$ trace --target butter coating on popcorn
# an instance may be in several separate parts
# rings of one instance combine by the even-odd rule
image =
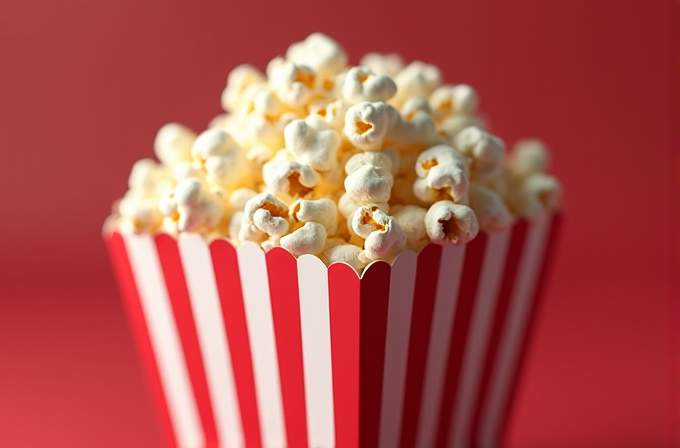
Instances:
[[[213,119],[205,131],[199,133],[177,122],[164,125],[157,134],[152,147],[159,162],[143,158],[132,167],[127,191],[115,205],[111,221],[117,230],[128,233],[195,232],[207,238],[226,238],[235,246],[250,240],[266,251],[279,245],[295,255],[314,254],[327,263],[344,262],[359,271],[375,260],[391,261],[403,250],[417,251],[429,243],[463,245],[482,232],[499,232],[509,229],[517,219],[530,219],[558,210],[562,191],[559,181],[548,173],[549,151],[541,140],[520,139],[506,156],[505,142],[488,131],[484,119],[478,115],[479,94],[471,85],[445,83],[440,68],[422,61],[405,62],[398,54],[366,53],[358,66],[350,66],[348,55],[340,44],[321,32],[312,34],[270,61],[264,71],[248,64],[237,65],[228,75],[220,100],[224,112]]]

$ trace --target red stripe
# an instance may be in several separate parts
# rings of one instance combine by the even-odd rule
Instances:
[[[176,240],[168,235],[160,235],[155,240],[158,253],[179,334],[183,348],[186,362],[207,444],[217,444],[217,433],[206,376],[188,290],[178,247]]]
[[[297,261],[289,252],[281,248],[272,248],[266,255],[274,328],[277,348],[282,397],[288,447],[295,447],[308,448],[303,362],[302,341],[298,284]]]
[[[360,280],[353,268],[345,264],[337,263],[329,266],[329,294],[333,384],[336,448],[359,448],[359,378],[360,306]]]
[[[236,252],[232,245],[223,240],[215,240],[210,246],[217,287],[219,293],[223,318],[227,335],[232,362],[235,385],[237,393],[244,434],[245,446],[249,448],[260,448],[262,445],[251,353],[240,280]]]
[[[553,216],[546,242],[545,250],[540,268],[539,276],[535,288],[530,307],[525,331],[521,338],[520,347],[517,360],[509,386],[509,392],[502,408],[499,432],[497,436],[497,440],[504,440],[509,419],[509,413],[517,391],[518,380],[519,380],[529,344],[535,327],[535,323],[538,309],[542,301],[541,299],[545,285],[546,278],[554,259],[556,240],[562,224],[561,214]]]
[[[436,446],[447,447],[452,418],[455,411],[454,407],[459,389],[459,381],[472,313],[475,301],[488,239],[485,234],[480,234],[467,245],[458,298],[456,304],[448,356],[447,368],[445,376],[446,380],[444,385],[436,436]]]
[[[508,311],[510,300],[516,277],[526,237],[527,226],[525,221],[520,221],[513,228],[506,259],[503,275],[499,289],[485,360],[482,369],[482,375],[479,382],[478,395],[475,405],[471,429],[469,433],[471,448],[478,448],[480,441],[478,437],[483,412],[490,386],[491,374],[494,369],[503,328]]]
[[[361,280],[360,321],[360,391],[359,430],[360,448],[375,448],[378,444],[384,363],[390,284],[391,267],[388,263],[381,261],[372,264],[364,273]]]
[[[137,348],[146,376],[147,382],[153,403],[156,409],[156,416],[159,420],[162,432],[167,438],[168,446],[177,446],[177,440],[173,429],[165,396],[163,392],[159,371],[155,358],[147,325],[144,316],[138,291],[135,283],[134,276],[122,236],[116,232],[106,238],[109,253],[123,300],[125,304],[129,323],[135,338]]]
[[[415,446],[416,432],[419,425],[419,418],[423,383],[428,350],[431,324],[442,250],[441,246],[430,244],[418,253],[413,306],[412,312],[403,407],[399,447],[404,448],[411,448]]]

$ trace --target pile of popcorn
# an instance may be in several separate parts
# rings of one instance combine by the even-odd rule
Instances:
[[[220,101],[226,113],[216,117],[199,136],[182,124],[170,123],[160,129],[153,145],[159,162],[146,158],[135,163],[129,179],[129,192],[114,206],[113,223],[120,232],[178,234],[182,232],[197,232],[209,239],[226,238],[235,246],[247,241],[259,244],[265,251],[279,245],[296,256],[312,253],[328,263],[344,261],[359,271],[373,260],[391,261],[403,250],[417,251],[427,243],[463,244],[474,238],[480,229],[493,233],[509,228],[517,218],[531,219],[558,206],[561,187],[555,178],[544,173],[549,161],[545,146],[538,140],[519,141],[507,156],[504,141],[484,130],[484,122],[475,115],[479,96],[469,84],[446,85],[438,68],[416,60],[406,66],[398,55],[370,53],[362,58],[359,66],[350,67],[344,48],[324,34],[315,33],[288,48],[285,57],[277,57],[269,63],[264,74],[249,65],[240,65],[230,73]]]

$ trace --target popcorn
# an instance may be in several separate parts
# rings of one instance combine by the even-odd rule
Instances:
[[[264,146],[274,151],[281,149],[285,145],[283,136],[283,132],[285,128],[289,123],[298,118],[297,114],[290,112],[284,112],[277,118],[271,118],[257,111],[253,111],[246,115],[244,122],[244,137],[250,146]]]
[[[379,260],[385,260],[390,261],[402,250],[406,243],[406,236],[394,218],[388,215],[374,205],[363,206],[353,215],[351,227],[355,234],[364,239],[364,250],[359,256],[361,260],[368,262]]]
[[[236,141],[228,133],[216,128],[205,131],[197,138],[192,148],[192,155],[196,163],[205,169],[208,183],[230,190],[246,182],[250,176],[249,169],[244,156]]]
[[[256,84],[262,84],[265,80],[264,75],[251,65],[247,64],[242,64],[233,69],[228,76],[226,88],[223,91],[221,101],[223,109],[227,111],[235,111],[239,109],[243,93],[247,87]]]
[[[306,222],[303,226],[295,230],[291,233],[281,238],[280,242],[281,246],[291,252],[293,255],[298,256],[305,254],[317,254],[322,251],[326,243],[326,231],[323,225],[315,222]]]
[[[360,207],[364,204],[355,199],[349,194],[345,193],[339,198],[338,203],[338,209],[343,216],[347,218],[351,218],[352,214]],[[390,209],[390,205],[386,202],[377,202],[373,204],[382,210],[383,212],[388,213]]]
[[[549,155],[546,146],[542,141],[534,139],[526,139],[516,142],[508,158],[507,163],[509,170],[518,176],[525,177],[537,173],[545,171],[549,164]]]
[[[402,58],[397,54],[393,53],[384,55],[377,53],[368,53],[361,58],[359,65],[368,68],[378,75],[385,75],[393,78],[405,67]]]
[[[344,183],[346,192],[350,196],[356,201],[363,204],[388,202],[389,200],[394,180],[392,174],[387,170],[383,168],[370,165],[362,165],[347,176]]]
[[[338,225],[337,218],[338,211],[335,202],[329,199],[324,198],[316,200],[297,199],[289,208],[289,216],[296,222],[316,222],[323,225],[326,231],[328,236],[332,236],[336,233]]]
[[[407,148],[417,146],[423,148],[437,143],[438,136],[435,124],[431,117],[425,111],[418,111],[408,120],[403,120],[395,108],[382,102],[364,102],[352,106],[346,114],[344,133],[353,145],[363,151],[378,151],[386,144]]]
[[[491,189],[480,184],[472,183],[469,189],[469,205],[474,212],[479,224],[480,229],[490,232],[498,232],[508,229],[513,223],[514,219],[508,208],[503,201],[500,195]]]
[[[221,194],[209,191],[200,179],[194,178],[188,178],[179,182],[174,190],[161,196],[159,203],[159,209],[165,217],[164,224],[169,231],[175,230],[183,232],[197,232],[208,233],[219,223],[222,218],[224,211]]]
[[[368,102],[363,102],[350,107],[346,114],[344,132],[346,136],[353,145],[363,151],[377,151],[381,149],[386,134],[388,130],[393,124],[398,114],[394,114],[394,109],[381,102],[372,103]]]
[[[471,162],[470,171],[472,177],[482,180],[490,178],[498,174],[502,171],[505,152],[505,145],[503,141],[481,129],[472,126],[464,129],[454,137],[454,147],[459,150],[462,154],[469,158]]]
[[[425,217],[425,224],[426,230],[431,242],[442,245],[452,244],[457,245],[466,243],[474,239],[478,232],[479,227],[474,212],[469,207],[455,203],[451,201],[444,200],[435,203],[428,210]]]
[[[118,204],[117,211],[120,216],[119,227],[122,232],[127,233],[152,233],[161,226],[163,217],[158,208],[158,201],[154,198],[146,198],[141,197],[133,191],[129,191]]]
[[[429,102],[424,97],[416,96],[408,99],[403,105],[399,111],[406,121],[413,119],[416,113],[422,111],[429,115],[432,115],[432,108]]]
[[[396,107],[401,107],[408,98],[416,96],[429,97],[435,89],[441,85],[442,79],[441,74],[438,68],[432,65],[419,61],[414,61],[396,75],[394,79],[397,86],[397,94],[392,98],[391,103]]]
[[[344,100],[338,100],[330,103],[322,102],[310,105],[310,110],[311,114],[306,119],[311,122],[324,122],[332,128],[341,133],[344,126],[345,115],[350,106]]]
[[[444,198],[449,198],[456,202],[466,194],[469,183],[469,171],[464,157],[452,147],[445,145],[438,145],[420,153],[415,168],[416,172],[419,177],[414,183],[413,190],[416,197],[425,202],[431,203]]]
[[[561,190],[558,180],[545,173],[549,160],[546,146],[539,140],[519,140],[506,158],[504,141],[484,130],[485,124],[476,114],[479,99],[476,91],[467,84],[443,85],[439,68],[417,60],[407,65],[397,54],[367,53],[356,67],[349,66],[345,49],[325,34],[315,33],[289,47],[284,57],[276,57],[267,64],[266,75],[247,63],[232,69],[220,99],[225,112],[215,117],[200,136],[181,124],[171,122],[159,129],[153,144],[159,162],[146,158],[134,164],[128,183],[129,189],[115,207],[110,221],[121,231],[138,233],[197,232],[208,238],[228,238],[235,245],[245,241],[257,242],[264,251],[280,245],[296,256],[312,253],[328,264],[341,260],[359,271],[374,260],[392,261],[403,249],[418,251],[426,244],[465,244],[480,231],[496,232],[508,229],[516,219],[531,219],[558,208]]]
[[[471,115],[476,111],[478,103],[478,97],[476,92],[471,86],[464,84],[460,84],[455,86],[446,85],[438,87],[430,96],[430,102],[435,119],[440,119],[452,114]]]
[[[292,198],[305,197],[311,193],[314,188],[319,184],[320,178],[319,174],[311,167],[292,160],[286,150],[280,150],[272,160],[264,164],[263,169],[263,178],[265,183],[270,191],[276,193],[283,193]]]
[[[387,152],[369,152],[365,153],[360,153],[353,156],[345,163],[345,171],[349,176],[364,165],[369,165],[378,168],[384,169],[393,174],[395,166],[393,164],[394,156],[391,157]],[[399,154],[395,154],[397,158]]]
[[[169,123],[160,128],[154,140],[154,150],[157,158],[166,166],[171,166],[179,162],[186,161],[191,161],[191,148],[196,138],[196,134],[188,128],[178,123]]]
[[[351,103],[367,102],[385,102],[394,96],[397,90],[397,86],[390,77],[383,75],[377,75],[369,69],[365,67],[352,67],[345,76],[342,92],[344,99]]]
[[[289,228],[288,215],[288,206],[271,193],[261,193],[247,201],[244,208],[243,223],[239,235],[241,240],[248,241],[258,241],[264,236],[279,238],[287,233]]]
[[[367,264],[361,257],[363,250],[359,247],[353,244],[345,244],[342,240],[338,241],[332,241],[328,240],[322,254],[326,257],[328,265],[338,262],[345,263],[360,272]]]
[[[561,193],[561,187],[559,182],[555,177],[541,173],[536,173],[527,177],[511,195],[510,193],[509,204],[512,210],[517,214],[531,220],[546,212],[556,210],[559,205]]]
[[[427,211],[425,208],[413,205],[400,206],[398,205],[391,209],[393,217],[404,232],[406,236],[406,248],[417,251],[429,242],[428,234],[425,225],[425,218]]]
[[[338,73],[344,69],[347,64],[347,56],[344,50],[339,44],[323,33],[317,32],[308,36],[304,41],[292,44],[288,49],[286,55],[286,59],[300,65],[309,67],[320,75],[329,77]]]
[[[451,141],[464,129],[470,126],[474,126],[480,129],[485,129],[484,123],[478,118],[472,115],[455,114],[445,117],[438,126],[440,135],[443,135]]]
[[[285,127],[284,132],[284,136],[286,149],[295,156],[297,160],[319,171],[327,171],[333,169],[337,164],[337,152],[340,148],[341,140],[339,133],[332,129],[320,129],[310,126],[306,120],[294,120]]]
[[[316,86],[316,73],[311,69],[304,65],[300,65],[287,61],[278,64],[273,67],[271,71],[271,75],[269,80],[276,94],[284,104],[293,107],[300,107],[306,105],[310,99]]]
[[[129,189],[141,198],[154,198],[174,187],[174,180],[163,166],[158,164],[153,159],[142,159],[134,163],[128,182]]]

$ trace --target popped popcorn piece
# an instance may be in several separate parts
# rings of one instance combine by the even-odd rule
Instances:
[[[270,193],[262,193],[253,197],[246,202],[244,209],[243,222],[239,236],[242,241],[259,241],[263,236],[279,238],[287,233],[289,229],[288,214],[288,206],[274,195]]]
[[[441,85],[442,81],[441,73],[438,68],[433,65],[427,64],[421,61],[413,61],[395,76],[394,80],[397,86],[397,94],[392,98],[391,102],[395,107],[400,108],[408,98],[415,96],[429,97],[435,89]]]
[[[457,204],[451,201],[444,200],[435,203],[428,210],[425,217],[425,224],[428,236],[430,237],[431,242],[442,245],[450,244],[457,245],[466,243],[473,239],[477,234],[479,229],[478,223],[474,213],[470,208],[464,205]]]
[[[249,200],[258,195],[257,192],[249,188],[241,187],[243,188],[238,188],[232,191],[228,199],[228,205],[231,210],[240,211],[244,210],[246,204]]]
[[[441,199],[449,198],[456,202],[466,194],[469,183],[469,171],[464,157],[451,146],[443,145],[437,145],[421,153],[418,157],[415,169],[419,178],[414,183],[413,190],[416,197],[425,202],[431,203]]]
[[[478,96],[475,90],[470,86],[466,84],[459,84],[454,86],[448,85],[441,86],[434,90],[430,97],[430,103],[432,107],[434,118],[440,120],[446,116],[454,114],[471,115],[475,113],[478,103]]]
[[[481,229],[490,232],[499,232],[507,229],[513,224],[514,220],[512,215],[500,195],[491,189],[476,183],[472,183],[468,191],[469,201],[469,206],[474,212]]]
[[[505,145],[502,140],[477,127],[470,126],[458,133],[454,140],[454,147],[470,160],[470,173],[473,179],[478,179],[483,180],[496,176],[502,171],[505,154]]]
[[[390,77],[383,75],[377,75],[366,67],[352,67],[345,76],[342,92],[344,99],[351,103],[370,102],[385,102],[394,96],[397,90],[397,86]]]
[[[455,114],[446,117],[438,124],[439,133],[452,141],[464,129],[470,126],[473,126],[481,129],[485,129],[484,123],[477,117],[473,115]]]
[[[187,178],[192,177],[198,178],[202,180],[206,180],[206,174],[200,166],[196,166],[193,162],[184,161],[177,163],[171,167],[171,173],[175,180],[179,181]]]
[[[315,187],[319,184],[320,178],[319,174],[310,166],[291,160],[290,156],[286,150],[280,150],[273,159],[263,165],[263,178],[265,183],[270,191],[276,193],[284,193],[292,198],[305,197],[310,194]]]
[[[136,195],[142,198],[156,198],[161,194],[168,191],[174,187],[175,182],[173,178],[164,166],[157,164],[153,159],[141,159],[133,165],[128,181],[128,186],[130,190],[136,193]]]
[[[338,209],[343,216],[349,219],[356,210],[363,205],[366,205],[353,198],[349,193],[345,193],[338,199]],[[380,208],[384,213],[389,213],[390,207],[387,202],[379,202],[372,204]]]
[[[355,234],[364,239],[364,250],[359,256],[362,261],[370,262],[376,260],[382,260],[391,261],[403,248],[406,243],[406,236],[394,218],[386,214],[375,205],[366,205],[357,210],[354,214],[352,220],[351,227]]]
[[[352,156],[345,164],[345,172],[349,175],[356,171],[364,165],[369,165],[378,168],[384,169],[391,173],[394,172],[393,158],[386,152],[366,152],[364,153],[359,153]],[[397,153],[395,157],[399,157]]]
[[[274,151],[279,150],[285,146],[283,132],[285,128],[289,123],[298,118],[296,114],[292,112],[284,112],[278,117],[274,119],[256,111],[253,111],[246,115],[243,125],[244,129],[244,136],[249,146],[265,146]]]
[[[328,236],[332,236],[336,233],[338,226],[338,222],[337,218],[338,212],[337,207],[335,202],[326,198],[314,200],[297,199],[289,208],[289,215],[294,222],[316,222],[323,225]]]
[[[179,181],[174,190],[161,196],[159,203],[159,209],[166,218],[166,222],[176,225],[177,230],[183,232],[200,232],[205,233],[211,231],[221,220],[224,212],[222,198],[220,194],[208,190],[201,180],[196,178],[189,178]]]
[[[535,139],[524,139],[516,142],[507,159],[507,163],[509,170],[519,177],[526,177],[532,174],[546,171],[550,162],[548,151],[545,145],[541,140]]]
[[[385,138],[389,144],[398,147],[403,151],[419,151],[436,144],[445,142],[438,134],[435,122],[430,114],[423,110],[417,110],[408,116],[408,119],[403,119],[397,112],[396,117],[392,122],[392,126],[389,129]]]
[[[346,112],[351,106],[341,99],[330,103],[322,102],[310,105],[310,114],[306,119],[311,123],[316,123],[317,120],[326,123],[332,128],[339,132],[342,132],[344,125]]]
[[[432,115],[432,108],[426,98],[418,96],[412,97],[407,100],[400,109],[400,113],[405,120],[409,120],[413,119],[416,113],[420,111],[427,113],[428,115]]]
[[[292,107],[303,107],[311,98],[317,81],[315,71],[304,65],[299,65],[289,61],[275,64],[271,70],[270,83],[279,99],[285,104]]]
[[[154,152],[158,159],[166,166],[171,166],[179,162],[186,161],[191,161],[191,148],[197,136],[192,130],[185,126],[178,123],[168,123],[160,128],[156,135],[154,142]]]
[[[417,252],[421,248],[429,242],[429,239],[425,225],[425,218],[427,211],[425,208],[413,205],[407,205],[403,206],[397,205],[391,209],[392,215],[398,224],[404,232],[406,236],[406,249],[410,249]]]
[[[284,236],[280,240],[280,245],[292,253],[293,255],[298,256],[305,254],[317,254],[322,251],[326,243],[326,230],[322,224],[315,222],[306,222],[303,226]]]
[[[192,155],[196,163],[206,171],[208,183],[217,185],[225,189],[230,190],[249,181],[250,171],[243,153],[234,139],[228,133],[216,128],[205,130],[198,136],[192,148]]]
[[[367,262],[361,259],[362,248],[352,244],[347,244],[342,241],[334,241],[328,240],[323,252],[326,257],[328,265],[337,262],[346,263],[358,272],[362,270],[366,266]]]
[[[133,191],[128,191],[118,203],[117,211],[119,215],[118,227],[124,233],[153,233],[160,227],[163,217],[160,212],[158,206],[158,200],[155,198],[145,198],[141,196]]]
[[[347,56],[343,48],[335,41],[328,36],[320,32],[316,32],[308,36],[304,41],[295,43],[290,46],[286,54],[286,59],[295,63],[309,67],[320,75],[327,77],[333,76],[343,70],[347,64]]]
[[[368,102],[363,102],[350,107],[345,117],[345,122],[344,133],[351,143],[356,147],[364,151],[376,151],[380,150],[388,130],[392,126],[398,115],[394,109],[381,102],[372,103]]]
[[[346,177],[344,183],[346,192],[356,201],[362,204],[377,203],[384,203],[389,201],[394,179],[391,173],[387,170],[383,168],[370,165],[362,165]]]
[[[422,149],[437,143],[439,137],[437,133],[436,126],[430,115],[423,111],[417,111],[408,120],[404,120],[395,108],[382,102],[365,102],[354,105],[349,109],[345,118],[345,135],[354,146],[364,151],[377,151],[386,145],[412,150],[414,146]]]
[[[379,75],[385,75],[394,78],[404,67],[403,59],[399,55],[394,53],[386,54],[372,52],[363,56],[360,61],[359,65],[367,67],[375,73]]]
[[[242,228],[245,224],[244,213],[243,211],[238,211],[233,214],[229,220],[228,229],[228,235],[234,245],[238,245],[240,242],[240,236]],[[260,238],[264,236],[263,234],[260,234]],[[252,235],[247,235],[248,237],[252,237]]]
[[[529,175],[520,185],[519,188],[511,193],[509,199],[509,205],[515,214],[527,219],[534,219],[540,215],[547,212],[556,210],[559,206],[561,195],[561,186],[559,182],[555,177],[542,173],[537,173]]]
[[[297,160],[319,171],[327,171],[332,169],[338,164],[337,155],[341,142],[340,134],[334,130],[329,128],[323,129],[316,128],[312,126],[305,120],[294,120],[285,127],[284,132],[285,147],[295,156]]]
[[[229,74],[227,80],[227,84],[222,94],[221,102],[222,108],[226,111],[235,111],[239,109],[241,105],[241,100],[244,92],[247,87],[254,84],[262,84],[265,80],[263,74],[253,66],[248,64],[243,64],[234,68]]]

